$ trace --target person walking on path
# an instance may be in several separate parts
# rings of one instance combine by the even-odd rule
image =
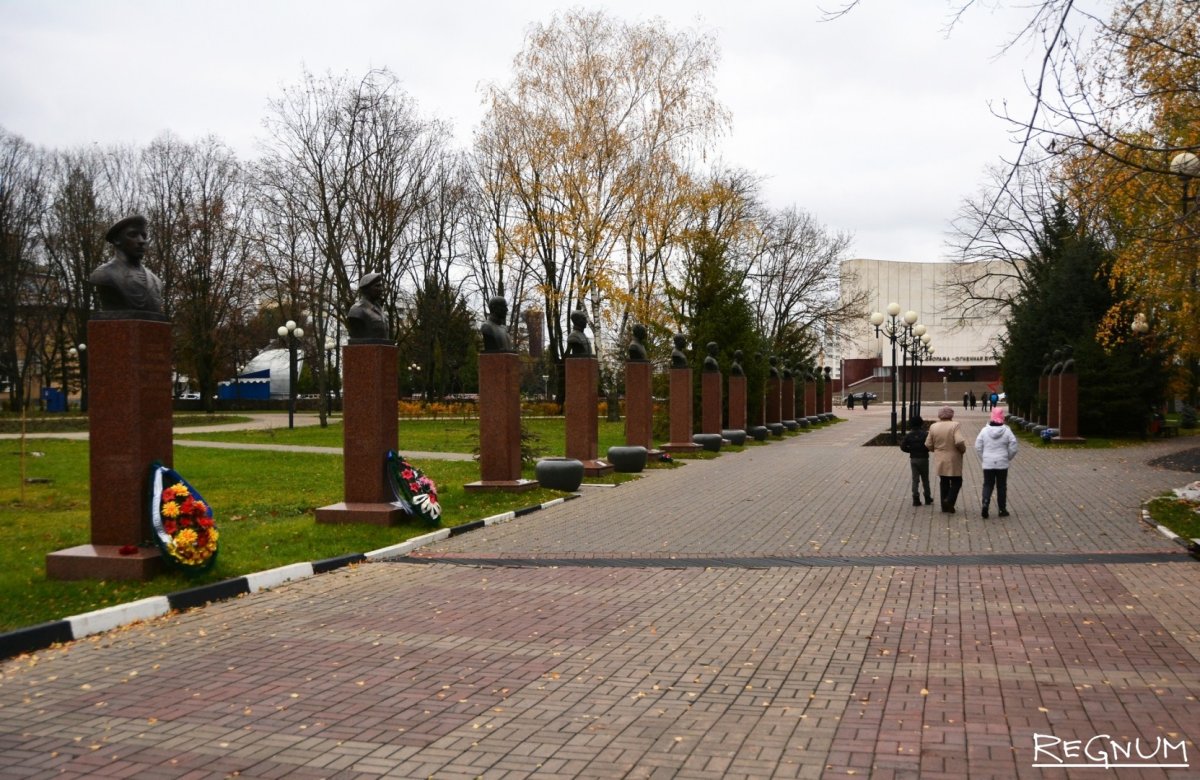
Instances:
[[[966,442],[961,433],[961,423],[954,421],[954,409],[945,405],[938,411],[938,421],[930,426],[925,442],[926,448],[933,453],[933,463],[934,469],[939,478],[941,509],[943,513],[954,513],[958,495],[962,485],[963,463],[963,456],[966,450]]]
[[[969,394],[969,405],[971,410],[975,410],[977,403],[977,398],[972,389]]]
[[[987,412],[989,407],[989,393],[983,392],[980,396],[980,403],[982,411]]]
[[[929,474],[929,451],[925,443],[926,433],[922,430],[923,421],[918,415],[910,420],[911,428],[900,445],[900,449],[909,455],[911,475],[912,498],[913,506],[921,506],[920,490],[923,486],[925,505],[931,505],[933,501],[930,487]]]
[[[983,470],[983,484],[981,504],[981,516],[986,519],[989,515],[989,505],[993,490],[995,488],[1000,518],[1009,516],[1006,506],[1008,468],[1018,449],[1018,442],[1012,431],[1005,423],[1003,410],[993,409],[989,424],[981,429],[975,441],[975,450],[981,461]]]
[[[969,409],[970,396],[968,392],[964,392],[963,397],[963,406],[964,410]]]

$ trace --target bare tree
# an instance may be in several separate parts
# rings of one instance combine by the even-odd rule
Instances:
[[[38,251],[39,226],[45,206],[45,155],[22,138],[0,127],[0,378],[8,385],[10,408],[15,412],[26,404],[26,387],[34,362],[31,358],[39,350],[46,334],[32,316],[43,310],[43,296],[47,275],[39,262]]]
[[[525,49],[516,57],[512,83],[487,89],[488,113],[478,137],[477,152],[490,172],[483,180],[511,195],[513,208],[495,212],[497,240],[505,259],[534,273],[542,294],[553,362],[561,361],[570,309],[587,306],[598,350],[604,351],[610,324],[623,318],[615,258],[628,256],[621,243],[633,236],[628,225],[639,197],[654,185],[667,160],[681,160],[691,150],[701,147],[726,123],[726,113],[716,99],[713,84],[717,51],[713,37],[669,31],[659,20],[635,25],[619,22],[601,12],[570,11],[530,30]]]

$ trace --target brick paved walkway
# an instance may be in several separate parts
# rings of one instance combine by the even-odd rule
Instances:
[[[1102,769],[1048,770],[1031,766],[1063,752],[1061,747],[1034,754],[1034,733],[1069,740],[1107,734],[1121,744],[1140,737],[1143,754],[1160,744],[1155,763],[1190,762],[1189,770],[1114,770],[1115,776],[1200,776],[1200,632],[1200,564],[1137,522],[1140,501],[1192,477],[1145,466],[1145,461],[1187,444],[1165,443],[1111,451],[1022,450],[1010,475],[1010,519],[978,518],[980,471],[970,453],[959,515],[909,505],[906,458],[895,449],[857,446],[887,423],[887,410],[871,410],[834,427],[709,461],[697,462],[426,548],[418,561],[366,564],[16,659],[0,667],[0,777],[690,777],[1107,777]],[[1141,553],[1146,563],[1095,562],[1096,553]],[[923,565],[887,563],[887,555],[924,556]],[[1006,555],[1005,563],[972,563],[964,555]],[[985,416],[964,419],[971,435]],[[1165,757],[1158,738],[1176,745]]]

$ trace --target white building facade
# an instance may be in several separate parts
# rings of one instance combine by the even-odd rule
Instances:
[[[958,305],[952,286],[962,271],[956,264],[944,262],[912,262],[866,259],[850,259],[842,263],[842,300],[850,299],[859,291],[866,292],[866,302],[860,322],[849,327],[844,335],[847,382],[852,383],[880,369],[887,374],[892,364],[891,345],[885,336],[877,336],[868,319],[871,312],[885,312],[890,302],[900,304],[902,314],[910,310],[918,313],[917,323],[925,325],[934,355],[924,364],[922,381],[936,381],[943,378],[958,382],[978,382],[994,385],[999,382],[998,352],[1006,324],[1004,313],[992,310],[964,313]],[[991,284],[1004,286],[1012,268],[996,264],[994,277],[988,277]],[[987,269],[976,264],[970,275],[976,278]],[[898,348],[896,363],[901,364],[902,358]]]

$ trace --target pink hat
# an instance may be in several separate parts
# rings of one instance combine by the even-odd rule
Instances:
[[[992,423],[1003,424],[1005,421],[1005,410],[998,408],[993,408],[990,418]]]

